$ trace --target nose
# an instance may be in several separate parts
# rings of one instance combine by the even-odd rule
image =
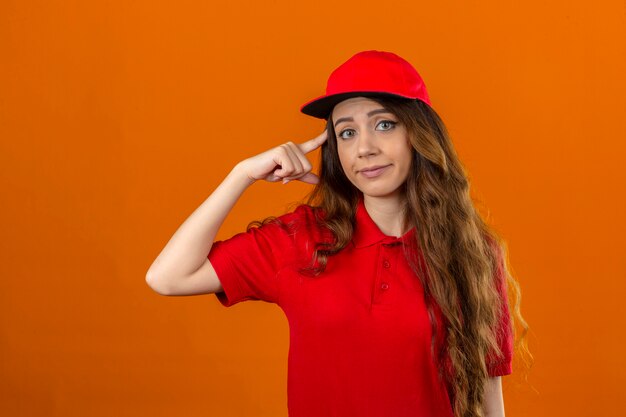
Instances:
[[[359,157],[366,157],[377,154],[378,150],[376,146],[375,139],[374,135],[366,129],[363,129],[359,135],[357,149]]]

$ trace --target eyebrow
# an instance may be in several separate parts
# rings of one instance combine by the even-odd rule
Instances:
[[[392,113],[386,109],[382,108],[380,109],[373,110],[367,113],[367,116],[370,117],[376,114],[383,113]],[[340,118],[334,123],[334,127],[337,127],[338,124],[342,122],[354,121],[355,120],[351,117],[342,117],[344,118]]]

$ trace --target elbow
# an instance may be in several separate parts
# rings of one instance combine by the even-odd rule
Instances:
[[[154,275],[151,271],[148,271],[146,275],[145,280],[147,284],[152,290],[161,295],[167,296],[172,295],[171,290],[168,286],[167,281]]]

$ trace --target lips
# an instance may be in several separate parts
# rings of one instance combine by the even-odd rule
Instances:
[[[360,171],[359,171],[364,177],[368,178],[372,178],[377,177],[384,173],[390,165],[386,165],[388,166],[379,166],[369,167]]]

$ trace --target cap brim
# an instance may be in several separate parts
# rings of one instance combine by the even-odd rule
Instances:
[[[413,98],[385,92],[367,91],[362,91],[358,92],[352,92],[342,93],[326,96],[321,96],[306,103],[300,108],[301,112],[307,115],[326,120],[331,113],[334,107],[340,102],[349,98],[358,97],[378,97],[401,98],[409,100],[416,100]]]

